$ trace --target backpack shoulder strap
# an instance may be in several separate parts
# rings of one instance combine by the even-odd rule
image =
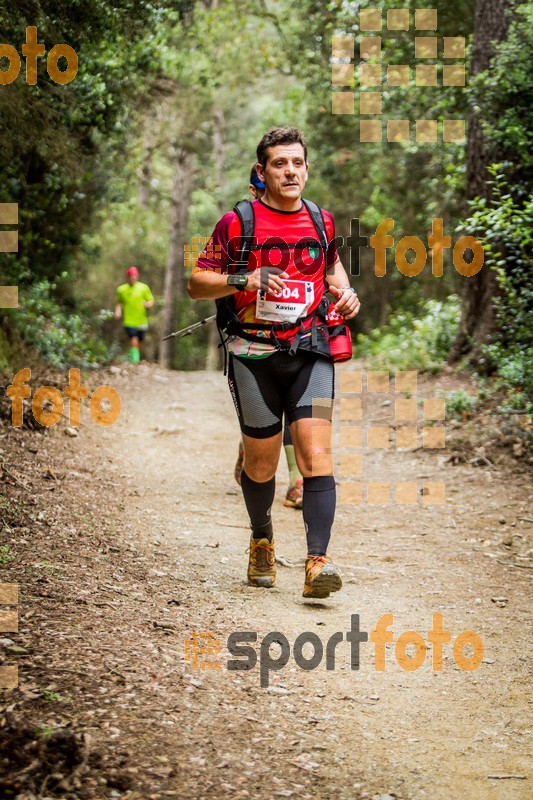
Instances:
[[[253,243],[255,226],[255,217],[252,202],[248,200],[244,200],[235,205],[234,210],[239,218],[241,226],[242,238],[241,238],[239,250],[235,264],[237,272],[246,272],[248,268],[248,261]]]
[[[319,240],[325,252],[326,252],[329,244],[325,222],[321,209],[317,204],[310,200],[307,200],[302,198],[303,202],[309,213],[315,226],[317,232],[319,236]]]

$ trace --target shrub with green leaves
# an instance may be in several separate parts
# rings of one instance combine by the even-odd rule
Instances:
[[[388,324],[371,332],[368,336],[361,334],[357,337],[355,351],[358,356],[368,357],[372,368],[395,370],[415,369],[423,371],[437,372],[444,366],[448,353],[456,335],[460,316],[460,299],[455,295],[450,295],[446,301],[429,300],[421,304],[415,312],[401,312],[392,316]]]
[[[474,410],[478,403],[478,398],[472,395],[462,388],[446,393],[445,397],[446,413],[446,417],[464,417],[469,415]]]
[[[509,401],[503,404],[505,408],[533,411],[533,321],[532,317],[533,301],[533,282],[531,278],[533,267],[533,198],[518,199],[511,189],[506,173],[508,167],[504,164],[494,164],[489,168],[493,178],[491,182],[492,192],[491,199],[477,198],[471,202],[472,214],[463,226],[484,243],[485,267],[491,269],[496,274],[497,292],[493,301],[495,310],[496,328],[489,344],[483,347],[483,352],[491,368],[497,372],[497,388],[509,388]]]
[[[59,305],[53,294],[55,286],[46,280],[41,280],[24,289],[23,301],[11,318],[12,323],[27,344],[34,348],[45,363],[56,368],[74,367],[89,368],[96,368],[109,361],[113,353],[104,340],[100,330],[102,322],[99,316],[90,317],[74,313],[64,306]]]

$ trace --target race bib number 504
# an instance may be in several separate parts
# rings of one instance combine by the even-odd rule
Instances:
[[[314,299],[313,282],[286,280],[284,289],[278,293],[273,293],[260,290],[257,295],[256,316],[259,319],[276,322],[296,322],[299,317],[305,316]]]

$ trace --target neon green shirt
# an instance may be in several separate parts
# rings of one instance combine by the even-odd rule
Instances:
[[[120,285],[117,290],[116,301],[122,305],[123,315],[123,327],[147,327],[148,323],[147,311],[143,303],[154,299],[150,289],[147,285],[138,280],[133,286],[128,283]]]

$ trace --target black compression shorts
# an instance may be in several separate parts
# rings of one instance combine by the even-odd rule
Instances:
[[[267,357],[256,359],[238,357],[230,353],[228,376],[229,387],[237,412],[241,431],[248,436],[259,439],[274,436],[282,430],[282,419],[284,411],[289,424],[297,420],[314,417],[331,420],[334,394],[334,367],[332,361],[312,353],[302,351],[293,356],[284,351],[278,351]]]

